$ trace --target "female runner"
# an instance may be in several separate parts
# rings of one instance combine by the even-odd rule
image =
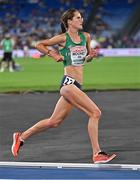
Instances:
[[[88,131],[92,147],[93,152],[92,161],[95,163],[104,163],[108,162],[113,159],[116,155],[110,155],[102,151],[99,144],[98,135],[98,125],[101,114],[100,110],[97,106],[81,89],[83,82],[83,70],[85,62],[91,61],[96,55],[96,51],[92,50],[90,47],[90,35],[86,32],[82,32],[83,24],[83,19],[80,13],[77,9],[69,9],[62,15],[61,20],[61,25],[62,33],[53,37],[49,39],[43,40],[38,43],[36,47],[41,53],[45,54],[50,56],[57,62],[63,61],[64,67],[64,75],[61,84],[60,88],[60,92],[61,96],[57,103],[53,113],[50,118],[44,119],[40,121],[25,131],[21,133],[22,132],[14,132],[13,137],[12,152],[14,156],[17,156],[20,148],[27,139],[31,136],[38,133],[48,129],[56,127],[61,124],[72,109],[74,107],[78,108],[86,113],[89,119],[88,124]],[[59,52],[54,51],[49,49],[49,46],[59,45]]]

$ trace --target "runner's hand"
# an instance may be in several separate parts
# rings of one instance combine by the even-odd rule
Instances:
[[[98,50],[96,49],[91,48],[89,55],[91,58],[97,57],[98,54]]]
[[[64,57],[56,52],[57,51],[50,50],[48,54],[48,55],[54,59],[58,62],[65,60],[64,59]]]
[[[85,58],[85,62],[89,62],[93,60],[92,59],[97,57],[98,53],[99,52],[95,49],[91,48],[90,52]]]

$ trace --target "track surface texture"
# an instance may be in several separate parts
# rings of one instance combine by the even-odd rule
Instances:
[[[18,157],[14,158],[11,153],[12,136],[13,132],[19,131],[23,131],[37,122],[42,119],[49,117],[53,111],[56,103],[60,96],[59,93],[42,93],[34,92],[36,93],[18,94],[0,94],[0,150],[0,161],[16,161],[39,162],[56,162],[79,163],[90,163],[92,152],[87,130],[88,117],[82,112],[75,108],[72,111],[62,124],[57,128],[51,129],[31,137],[24,145],[21,149]],[[91,91],[85,93],[98,105],[102,112],[102,116],[100,120],[99,129],[99,137],[102,150],[112,153],[117,153],[117,158],[110,163],[121,164],[140,164],[140,91]]]

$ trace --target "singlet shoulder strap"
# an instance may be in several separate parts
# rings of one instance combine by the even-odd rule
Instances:
[[[80,31],[79,30],[79,35],[82,40],[86,41],[86,37],[84,33]]]
[[[72,42],[70,35],[69,36],[68,32],[66,32],[66,41]]]

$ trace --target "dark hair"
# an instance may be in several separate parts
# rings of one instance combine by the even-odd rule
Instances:
[[[61,17],[61,29],[62,33],[65,33],[67,31],[68,25],[68,19],[72,20],[73,16],[74,18],[74,13],[78,11],[77,9],[73,8],[71,9],[70,9],[64,12],[62,16]]]

